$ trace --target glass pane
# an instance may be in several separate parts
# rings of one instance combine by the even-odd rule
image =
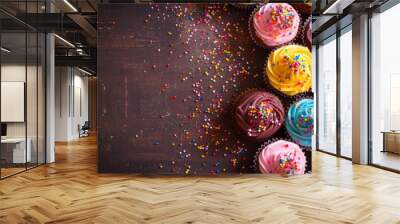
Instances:
[[[45,35],[39,32],[38,39],[39,37],[38,46],[38,144],[37,142],[38,148],[38,164],[42,164],[45,163],[45,56],[46,58],[45,51]]]
[[[26,81],[27,89],[27,97],[26,101],[27,105],[27,141],[29,145],[27,149],[31,151],[29,154],[30,158],[27,163],[28,168],[33,167],[37,165],[38,155],[37,151],[38,149],[37,139],[38,125],[38,118],[37,120],[38,112],[38,106],[37,108],[38,100],[38,90],[37,85],[38,77],[38,69],[37,65],[38,61],[38,51],[37,47],[38,43],[38,37],[36,32],[28,32],[27,35],[28,40],[27,43],[27,54],[27,83]]]
[[[336,39],[332,37],[332,40],[324,44],[319,46],[318,53],[318,64],[319,62],[318,71],[318,118],[318,146],[320,150],[326,151],[332,153],[336,153]]]
[[[372,63],[371,86],[372,90],[371,101],[371,119],[372,123],[371,127],[372,141],[372,163],[394,169],[400,170],[400,102],[398,98],[400,91],[400,68],[398,65],[397,56],[400,51],[400,45],[397,43],[400,37],[400,33],[392,27],[397,27],[397,24],[400,19],[400,5],[397,5],[392,8],[380,14],[374,15],[371,21],[372,29]]]
[[[23,32],[1,32],[1,45],[3,50],[1,50],[1,113],[2,131],[1,148],[1,169],[2,177],[8,176],[25,170],[26,161],[30,161],[30,151],[26,152],[26,131],[25,108],[26,74],[26,34],[24,30]]]
[[[341,131],[341,145],[340,149],[341,151],[341,155],[347,157],[352,158],[352,34],[351,30],[341,35],[340,40],[340,67],[341,71],[340,84],[340,109]]]

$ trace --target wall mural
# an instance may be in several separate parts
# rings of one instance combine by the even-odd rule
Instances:
[[[311,139],[313,132],[313,95],[311,91],[312,76],[311,35],[311,7],[306,4],[277,4],[254,5],[240,4],[100,4],[98,18],[98,122],[99,172],[127,172],[147,174],[210,175],[245,173],[278,173],[284,175],[301,174],[311,171]]]

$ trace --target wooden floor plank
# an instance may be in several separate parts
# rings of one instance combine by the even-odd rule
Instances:
[[[313,165],[314,169],[312,174],[287,178],[276,176],[246,175],[216,178],[198,177],[147,177],[124,174],[98,174],[96,167],[96,141],[93,136],[82,140],[56,145],[56,163],[40,167],[4,180],[0,181],[0,223],[386,223],[400,223],[400,179],[400,175],[368,166],[354,165],[351,162],[318,152],[313,153]]]

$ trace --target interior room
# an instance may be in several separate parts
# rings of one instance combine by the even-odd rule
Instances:
[[[0,117],[1,133],[0,156],[0,223],[329,223],[400,223],[400,191],[400,102],[396,97],[400,92],[400,70],[397,66],[400,32],[395,28],[400,16],[400,2],[395,0],[229,1],[166,1],[100,0],[2,0],[0,4]]]

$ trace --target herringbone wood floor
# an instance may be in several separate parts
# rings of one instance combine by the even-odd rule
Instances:
[[[175,223],[323,223],[400,223],[400,175],[366,166],[353,165],[348,161],[317,152],[313,154],[314,160],[313,174],[288,178],[276,176],[245,175],[241,176],[212,178],[200,177],[141,177],[123,174],[97,174],[96,169],[96,143],[94,138],[87,138],[81,141],[57,145],[57,163],[40,167],[22,174],[0,181],[0,223]]]

